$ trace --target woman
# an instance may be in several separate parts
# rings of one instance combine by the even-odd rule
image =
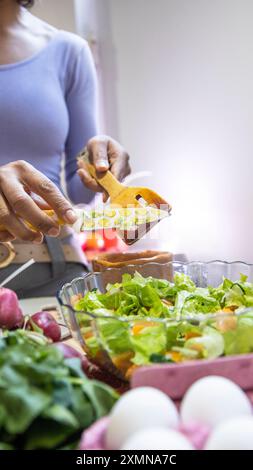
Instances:
[[[63,155],[65,155],[65,176],[68,195],[73,203],[88,203],[93,197],[92,191],[102,190],[86,171],[84,167],[77,169],[76,156],[87,145],[90,159],[99,173],[109,168],[119,180],[123,179],[129,172],[128,155],[118,143],[106,136],[97,137],[97,87],[95,70],[88,45],[83,39],[70,33],[58,30],[30,14],[25,7],[33,6],[34,0],[0,0],[0,192],[0,225],[5,226],[0,233],[0,240],[4,242],[18,239],[15,246],[17,255],[12,266],[0,270],[0,281],[19,264],[33,256],[37,262],[28,272],[25,280],[10,284],[23,296],[31,296],[52,295],[61,283],[82,272],[84,268],[83,261],[77,247],[73,242],[73,235],[66,231],[60,235],[60,227],[40,209],[46,205],[52,207],[58,215],[68,223],[73,223],[76,217],[69,202],[62,195],[60,178]],[[21,217],[37,228],[37,232],[31,231],[20,219]],[[63,239],[61,243],[57,238],[59,234]],[[45,243],[41,246],[45,234]]]

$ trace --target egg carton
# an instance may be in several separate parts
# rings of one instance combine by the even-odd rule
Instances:
[[[237,356],[232,356],[222,357],[215,359],[204,360],[204,359],[182,363],[172,364],[157,364],[146,367],[141,367],[134,372],[131,379],[131,387],[134,388],[142,386],[149,386],[157,388],[168,395],[175,401],[180,402],[189,387],[197,380],[210,375],[221,376],[231,380],[241,387],[247,394],[253,404],[253,354],[241,354]]]

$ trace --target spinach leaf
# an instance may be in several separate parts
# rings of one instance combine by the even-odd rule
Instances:
[[[36,336],[31,336],[28,332],[17,330],[0,339],[0,449],[42,449],[73,448],[84,429],[93,423],[96,419],[108,414],[117,399],[117,394],[109,387],[99,382],[89,380],[82,371],[80,358],[74,358],[65,360],[60,351]]]

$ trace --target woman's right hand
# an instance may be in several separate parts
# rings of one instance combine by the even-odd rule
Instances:
[[[0,225],[4,226],[5,230],[0,231],[0,242],[12,241],[16,238],[26,241],[30,241],[36,243],[42,243],[44,234],[55,237],[59,235],[60,228],[58,223],[46,214],[40,207],[36,199],[41,200],[49,207],[54,210],[58,217],[67,223],[71,224],[75,222],[77,217],[71,205],[62,194],[58,188],[45,176],[28,163],[22,160],[9,163],[0,168]],[[33,227],[38,228],[36,232],[30,229],[22,220],[22,219],[30,223]]]

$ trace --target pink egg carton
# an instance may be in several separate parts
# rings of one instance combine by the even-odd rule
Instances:
[[[154,387],[165,393],[176,402],[178,408],[184,395],[190,386],[197,380],[210,375],[218,375],[230,379],[241,387],[249,397],[253,404],[253,354],[246,355],[235,356],[213,359],[215,360],[201,360],[178,364],[160,364],[139,368],[133,375],[131,381],[131,388],[146,386]],[[80,445],[80,450],[106,450],[105,441],[105,435],[108,424],[109,418],[106,417],[99,420],[83,433]],[[195,423],[191,423],[186,425],[180,424],[178,430],[187,437],[195,449],[199,450],[203,449],[210,431],[208,427]]]
[[[79,450],[88,450],[86,451],[102,450],[102,451],[106,450],[105,440],[105,436],[107,428],[109,421],[109,417],[104,417],[97,421],[84,432],[81,438],[79,446]],[[199,450],[203,449],[206,441],[208,437],[210,431],[208,427],[194,423],[189,424],[185,425],[180,424],[177,430],[183,434],[191,443],[194,449]]]
[[[199,360],[173,364],[158,364],[140,368],[135,371],[131,380],[131,388],[146,386],[154,387],[160,390],[176,401],[180,401],[189,387],[197,380],[206,376],[213,375],[218,375],[230,379],[241,387],[249,397],[253,404],[253,354],[245,354],[236,356],[222,357],[212,360]]]

